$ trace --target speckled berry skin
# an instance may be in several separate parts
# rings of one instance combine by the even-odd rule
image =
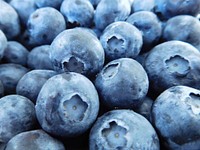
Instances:
[[[98,119],[95,123],[90,132],[89,143],[89,149],[92,150],[117,150],[121,149],[128,150],[135,150],[133,149],[140,150],[138,149],[145,150],[160,150],[159,140],[157,135],[154,129],[150,123],[142,116],[138,114],[131,110],[113,110],[106,113],[100,117]],[[143,131],[145,130],[146,132]]]
[[[124,21],[118,21],[113,23],[112,23],[106,27],[106,28],[103,32],[100,38],[100,41],[105,51],[106,59],[109,61],[120,58],[134,58],[140,53],[143,43],[142,35],[140,31],[134,26],[131,24]]]
[[[178,41],[169,41],[160,44],[154,47],[149,53],[146,58],[145,63],[145,69],[147,72],[150,82],[150,87],[154,92],[159,94],[163,91],[172,86],[179,85],[183,85],[190,86],[195,88],[200,89],[200,75],[199,77],[200,69],[200,52],[196,48],[189,44],[184,42]]]
[[[28,131],[18,134],[11,139],[7,144],[5,150],[18,150],[22,149],[37,150],[65,150],[64,144],[58,140],[54,138],[42,130],[41,129],[37,129],[37,130]]]
[[[14,38],[19,35],[21,27],[20,29],[20,21],[19,16],[13,7],[7,3],[1,0],[0,1],[0,7],[1,5],[0,14],[0,21],[1,25],[0,26],[0,30],[2,30],[6,36],[8,40],[10,40]]]
[[[50,56],[49,56],[53,64],[56,71],[63,72],[75,72],[83,74],[87,76],[95,75],[96,74],[102,69],[104,64],[105,56],[104,50],[100,42],[96,36],[91,33],[91,32],[81,28],[76,28],[72,29],[69,29],[62,32],[55,38],[50,47]]]
[[[164,40],[168,41],[173,40],[177,40],[189,43],[195,47],[200,51],[200,37],[199,39],[200,31],[200,21],[196,18],[192,16],[188,15],[180,15],[169,19],[166,23],[166,24],[163,30],[163,34],[162,36]]]
[[[149,81],[146,73],[144,69],[138,62],[133,59],[129,58],[119,58],[121,59],[117,59],[110,62],[106,65],[104,67],[101,71],[97,76],[95,80],[95,85],[101,98],[101,102],[106,106],[112,109],[116,107],[121,108],[130,108],[130,109],[134,108],[138,106],[142,103],[142,99],[146,96],[148,89],[149,85]]]
[[[4,92],[6,95],[9,94],[15,94],[16,92],[16,87],[18,82],[24,74],[26,74],[29,70],[21,65],[17,64],[9,63],[5,63],[7,64],[1,64],[0,67],[0,80],[2,81],[4,88]]]
[[[14,136],[19,133],[33,129],[35,129],[34,128],[36,124],[36,118],[34,104],[28,99],[22,96],[18,95],[7,95],[9,96],[5,96],[0,99],[0,142],[7,142]]]
[[[16,93],[20,95],[24,96],[28,98],[33,102],[36,103],[37,97],[42,87],[47,80],[51,77],[57,74],[55,71],[51,70],[41,70],[37,69],[39,70],[33,70],[28,72],[22,76],[22,77],[19,81],[16,87]]]
[[[27,23],[27,29],[25,33],[24,32],[24,37],[26,40],[26,44],[32,46],[38,46],[46,44],[51,44],[51,43],[56,36],[61,32],[66,29],[66,24],[63,16],[59,11],[54,8],[50,7],[43,7],[45,8],[40,8],[35,11],[30,15],[28,20]]]
[[[65,73],[54,76],[48,80],[43,86],[38,96],[36,103],[36,112],[37,118],[42,128],[46,131],[52,134],[57,136],[68,137],[74,137],[82,134],[87,131],[95,120],[98,114],[99,108],[99,100],[97,92],[92,82],[82,75],[81,74],[70,72],[72,73]]]
[[[154,103],[152,107],[152,121],[155,126],[158,133],[163,141],[163,142],[167,149],[174,150],[195,150],[199,149],[200,145],[200,132],[199,128],[200,124],[200,91],[196,89],[190,87],[184,86],[173,86],[162,93],[158,96]]]

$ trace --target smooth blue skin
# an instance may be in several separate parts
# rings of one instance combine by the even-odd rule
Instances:
[[[1,60],[4,54],[4,51],[7,46],[7,39],[5,35],[2,31],[1,29],[0,31],[0,60]]]
[[[99,4],[97,5],[96,10],[94,15],[94,19],[95,27],[98,29],[103,30],[110,24],[116,21],[122,21],[126,20],[129,15],[130,15],[131,11],[131,5],[129,1],[130,0],[101,0]]]
[[[0,67],[0,79],[2,82],[4,87],[4,91],[5,95],[9,94],[13,94],[16,93],[16,87],[18,82],[24,74],[28,72],[28,69],[24,67],[23,66],[18,64],[9,63],[7,64],[1,64]]]
[[[22,96],[18,95],[7,95],[9,96],[5,96],[0,99],[0,128],[0,142],[7,142],[14,136],[22,132],[34,129],[35,126],[37,121],[36,120],[35,110],[34,105],[30,100]]]
[[[7,3],[3,1],[0,1],[0,7],[1,5],[0,14],[0,30],[2,30],[6,36],[8,40],[10,40],[17,36],[18,34],[19,36],[20,30],[20,22],[19,17],[17,13],[13,7]]]
[[[147,51],[150,50],[151,47],[155,46],[158,42],[162,34],[162,25],[160,21],[154,13],[149,11],[139,11],[132,14],[128,17],[126,21],[138,28],[142,33],[143,39],[143,51]]]
[[[133,0],[133,2],[131,6],[131,11],[132,13],[140,11],[153,11],[155,6],[155,2],[154,1],[156,0],[148,0],[148,2],[145,0]]]
[[[25,149],[34,150],[65,150],[64,144],[62,142],[51,136],[42,130],[41,129],[37,129],[37,130],[28,131],[18,134],[11,139],[7,144],[5,150],[21,150]]]
[[[199,149],[200,145],[200,132],[199,128],[200,124],[200,91],[196,89],[190,87],[184,86],[175,86],[166,90],[162,93],[159,96],[154,103],[152,109],[152,117],[153,123],[155,126],[157,130],[159,135],[163,138],[165,146],[168,148],[166,149],[175,150],[195,150]]]
[[[91,76],[96,74],[102,69],[104,64],[105,56],[104,50],[100,42],[95,35],[94,36],[91,32],[84,29],[79,28],[75,28],[73,29],[69,29],[64,31],[57,36],[52,43],[50,47],[50,58],[53,64],[56,71],[63,72],[75,72],[83,74],[87,76]]]
[[[199,39],[200,31],[200,24],[199,20],[195,17],[187,15],[180,15],[172,18],[167,21],[165,27],[163,31],[163,39],[167,41],[173,40],[177,40],[186,42],[191,44],[195,47],[200,51],[200,37]]]
[[[59,10],[60,7],[62,2],[64,1],[62,0],[34,0],[34,1],[37,6],[37,7],[41,8],[42,7],[51,7],[55,8]]]
[[[18,13],[20,20],[21,23],[25,26],[27,23],[29,17],[37,8],[36,3],[35,5],[35,0],[11,0],[9,3],[16,11]]]
[[[189,44],[184,42],[178,41],[169,41],[160,44],[155,47],[151,50],[146,58],[145,63],[145,69],[147,72],[150,82],[151,89],[153,90],[153,93],[157,93],[159,94],[170,87],[177,85],[183,85],[190,86],[194,88],[200,89],[200,77],[199,75],[200,71],[199,67],[200,59],[200,53],[196,48]]]
[[[4,86],[1,80],[0,81],[0,98],[4,96]]]
[[[139,107],[147,93],[149,85],[149,83],[147,75],[144,69],[138,62],[133,59],[129,58],[122,58],[111,61],[107,64],[101,71],[97,76],[95,82],[95,87],[96,87],[101,98],[101,102],[106,106],[110,108],[129,108],[131,109]]]
[[[106,59],[110,61],[113,60],[120,58],[135,58],[140,52],[142,47],[143,41],[141,32],[134,26],[131,24],[124,21],[118,21],[113,23],[112,23],[106,27],[102,34],[100,38],[100,41],[105,51]]]
[[[93,23],[94,11],[93,5],[91,4],[89,0],[64,0],[61,5],[60,10],[60,11],[63,15],[65,18],[67,24],[67,28],[70,28],[76,26],[87,27],[91,27],[92,23]]]
[[[38,9],[32,13],[29,17],[27,24],[27,30],[24,34],[24,38],[28,41],[26,41],[28,45],[38,46],[46,44],[50,44],[57,35],[64,30],[65,30],[66,26],[65,20],[63,16],[59,11],[54,8],[50,7],[46,7]]]
[[[90,132],[89,141],[89,150],[117,150],[121,149],[128,150],[135,150],[133,149],[140,150],[138,149],[145,150],[158,150],[160,149],[158,136],[157,136],[156,132],[150,123],[142,116],[138,114],[131,110],[127,110],[125,109],[123,110],[113,110],[106,113],[100,117],[98,119],[93,126]]]
[[[16,41],[8,41],[7,44],[7,46],[4,52],[3,59],[2,57],[2,62],[7,63],[12,63],[19,64],[25,66],[27,65],[27,57],[29,53],[29,52],[23,45]]]
[[[175,16],[180,15],[190,15],[195,16],[199,13],[200,9],[200,0],[155,0],[155,8],[154,12],[160,17],[160,19],[166,20]]]
[[[94,122],[97,117],[99,109],[99,99],[98,94],[92,82],[84,76],[80,74],[71,72],[69,73],[65,73],[54,76],[48,80],[43,86],[39,94],[37,99],[35,109],[36,107],[36,112],[37,118],[42,128],[53,135],[65,137],[75,137],[84,133],[89,129]]]
[[[58,73],[54,72],[56,71],[48,70],[33,70],[28,72],[19,80],[19,81],[16,88],[16,93],[20,95],[24,96],[28,98],[33,102],[36,103],[37,97],[42,87],[47,80]]]
[[[27,62],[28,67],[32,69],[48,69],[53,70],[53,65],[49,57],[50,47],[50,45],[41,45],[43,46],[38,46],[33,48],[28,55]]]

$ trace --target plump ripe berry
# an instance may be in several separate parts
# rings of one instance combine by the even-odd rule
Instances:
[[[176,149],[189,150],[198,150],[200,146],[200,140],[199,142],[200,132],[199,128],[200,126],[200,91],[196,89],[190,87],[184,86],[175,86],[166,90],[162,93],[159,96],[154,103],[152,107],[152,120],[159,134],[164,141],[165,146],[169,149],[176,150]]]
[[[23,75],[21,79],[19,81],[16,87],[16,93],[20,95],[24,96],[30,99],[32,102],[36,103],[37,97],[42,87],[47,80],[51,77],[57,74],[55,71],[51,70],[32,70]]]
[[[154,95],[156,92],[159,94],[163,91],[172,86],[179,85],[185,85],[200,89],[200,75],[199,77],[200,69],[200,53],[196,48],[189,44],[184,42],[178,41],[170,41],[159,44],[151,50],[146,58],[145,63],[145,69],[147,72],[150,82],[150,89],[154,91]]]
[[[27,57],[29,53],[29,51],[20,43],[16,41],[9,41],[7,44],[7,46],[4,52],[4,54],[2,60],[3,63],[12,63],[19,64],[25,66],[27,65]]]
[[[143,51],[147,51],[151,50],[151,48],[157,44],[162,34],[162,25],[160,21],[156,15],[152,12],[146,11],[140,11],[132,14],[128,17],[126,21],[138,28],[142,33],[143,39]]]
[[[51,45],[50,52],[50,58],[54,66],[55,70],[56,70],[60,72],[75,72],[83,74],[88,76],[97,74],[102,68],[104,64],[105,54],[104,55],[104,50],[100,42],[95,35],[94,36],[91,32],[81,28],[75,28],[73,29],[69,29],[62,32],[55,38]]]
[[[2,97],[0,100],[0,128],[0,142],[7,142],[14,136],[22,132],[30,130],[35,128],[36,122],[36,118],[34,104],[28,99],[22,96],[18,95],[7,95],[9,96]]]
[[[99,30],[104,30],[109,24],[114,22],[117,21],[124,21],[130,15],[131,11],[131,5],[129,1],[130,0],[101,0],[97,6],[94,16],[94,21],[96,28],[101,29]]]
[[[91,4],[89,0],[64,0],[60,8],[60,12],[62,13],[65,18],[67,24],[67,28],[70,28],[78,26],[83,27],[91,27],[93,23],[94,11],[93,5]]]
[[[38,9],[32,13],[29,17],[27,24],[27,29],[25,33],[24,32],[24,37],[27,45],[35,46],[39,46],[45,44],[50,44],[57,35],[64,30],[65,30],[66,26],[65,20],[62,14],[57,10],[51,7],[46,7]]]
[[[33,150],[65,150],[63,143],[56,139],[52,137],[48,134],[43,131],[44,130],[39,129],[38,130],[34,130],[25,132],[18,134],[11,139],[7,144],[5,150],[22,150],[26,149]]]
[[[130,109],[138,107],[142,102],[147,93],[149,85],[149,81],[146,73],[143,67],[136,61],[130,58],[121,58],[112,61],[107,64],[101,71],[97,76],[95,81],[95,85],[98,91],[101,98],[101,102],[112,109],[116,107],[123,108],[130,108]]]
[[[142,116],[138,114],[131,110],[127,110],[123,109],[125,110],[113,110],[106,113],[100,117],[98,119],[93,126],[90,132],[89,141],[89,149],[92,150],[115,150],[119,149],[128,150],[158,150],[160,149],[158,136],[157,135],[154,129],[150,123]]]
[[[183,41],[189,43],[195,47],[200,51],[200,37],[199,39],[200,31],[200,23],[198,19],[192,16],[186,15],[180,15],[172,18],[167,21],[165,27],[163,31],[163,36],[162,34],[163,39],[168,41],[172,40],[176,40]]]
[[[168,19],[175,16],[180,15],[190,15],[195,16],[199,13],[200,9],[200,1],[198,0],[155,0],[155,13],[162,19]]]
[[[106,28],[103,32],[100,38],[101,43],[105,51],[107,61],[108,60],[114,60],[120,58],[134,58],[140,53],[142,46],[143,43],[142,36],[141,32],[134,26],[124,21],[119,21],[112,23],[106,27]]]
[[[82,134],[87,131],[95,120],[98,114],[99,108],[99,100],[97,92],[94,86],[91,81],[81,74],[71,72],[69,73],[65,73],[54,76],[46,81],[41,90],[38,96],[36,103],[36,112],[37,118],[42,128],[46,131],[54,135],[66,137],[74,137]]]
[[[19,17],[17,13],[13,7],[7,3],[1,0],[0,1],[0,9],[1,7],[0,12],[0,30],[2,30],[6,36],[8,40],[10,40],[17,36],[18,34],[19,36],[20,30],[20,22]]]
[[[28,69],[24,67],[23,66],[18,64],[9,63],[7,64],[1,64],[0,67],[0,80],[2,81],[4,88],[4,92],[7,96],[7,94],[12,94],[16,93],[16,87],[18,82],[24,74],[28,72]]]

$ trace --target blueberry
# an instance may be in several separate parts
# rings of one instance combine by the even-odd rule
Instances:
[[[37,130],[28,131],[18,134],[15,136],[8,142],[6,147],[5,150],[23,150],[27,149],[32,150],[65,150],[63,143],[56,139],[52,137],[48,134],[43,131],[44,130],[39,129]]]
[[[27,65],[27,57],[29,53],[29,52],[23,45],[16,41],[9,41],[7,44],[7,46],[4,52],[3,59],[1,60],[5,63],[12,63],[19,64],[25,66]]]
[[[62,14],[57,10],[51,7],[46,7],[38,9],[32,13],[29,17],[27,24],[27,30],[24,34],[24,38],[27,39],[27,44],[37,46],[45,44],[50,44],[57,35],[64,30],[65,30],[66,26],[64,18]]]
[[[95,85],[102,99],[102,103],[111,108],[119,107],[120,108],[135,108],[139,106],[142,102],[142,100],[146,95],[148,90],[149,84],[148,78],[146,73],[142,66],[136,61],[130,58],[121,58],[112,61],[107,64],[101,71],[98,75],[95,81]]]
[[[158,150],[160,149],[158,136],[157,135],[154,129],[150,123],[142,116],[130,110],[113,110],[106,113],[97,120],[93,126],[90,132],[89,142],[90,144],[90,150],[140,150],[138,149],[145,150]]]
[[[181,15],[190,15],[195,16],[199,13],[200,9],[200,1],[198,0],[155,0],[155,13],[162,19],[166,20],[174,16]]]
[[[200,91],[196,89],[190,87],[184,86],[175,86],[166,90],[162,93],[159,96],[156,100],[153,105],[152,112],[152,119],[155,126],[159,134],[162,138],[166,147],[171,150],[198,150],[200,147],[200,129],[199,131],[200,123]]]
[[[2,81],[4,88],[4,92],[7,96],[7,94],[12,94],[16,93],[16,86],[18,82],[24,74],[28,72],[28,69],[18,64],[15,64],[9,63],[7,64],[0,64],[0,80]]]
[[[69,29],[62,32],[55,38],[51,45],[50,52],[50,58],[54,66],[55,70],[59,71],[60,72],[70,72],[68,71],[80,73],[89,76],[97,73],[102,69],[104,62],[104,50],[100,42],[97,38],[97,37],[88,31],[84,29],[79,28],[75,28],[73,29]]]
[[[33,129],[35,127],[36,121],[35,111],[34,104],[28,99],[22,96],[16,95],[7,95],[9,96],[5,96],[0,99],[0,142],[5,142],[9,141],[12,137],[19,133]]]
[[[24,75],[19,81],[16,88],[16,93],[20,95],[24,96],[28,98],[35,103],[38,95],[42,87],[47,80],[51,77],[57,74],[55,71],[49,70],[32,70]]]
[[[200,23],[198,19],[192,16],[186,15],[181,15],[174,17],[168,20],[166,23],[163,33],[163,38],[168,41],[171,40],[177,40],[187,42],[193,45],[194,46],[200,51],[200,37],[199,39],[200,31]]]
[[[91,4],[89,0],[64,0],[62,3],[60,10],[60,11],[63,15],[64,16],[67,23],[67,28],[70,28],[76,26],[86,27],[90,27],[92,24],[93,19],[94,15],[94,9],[92,4]]]
[[[53,70],[53,65],[49,57],[50,47],[50,45],[42,45],[40,46],[34,47],[30,52],[28,55],[27,62],[28,67],[32,69],[48,69]]]
[[[33,13],[37,8],[37,6],[35,4],[35,0],[11,0],[9,4],[15,9],[19,16],[20,20],[21,23],[25,26],[27,23],[28,19],[32,12]]]
[[[148,0],[148,2],[145,1],[147,0],[133,0],[133,2],[131,6],[131,11],[132,13],[140,11],[154,11],[155,3],[154,1],[156,0]],[[149,18],[144,18],[147,19]]]
[[[137,27],[142,33],[143,37],[143,51],[148,51],[154,46],[157,44],[162,34],[162,27],[161,23],[157,17],[153,12],[145,11],[139,11],[134,13],[128,17],[127,22],[128,22],[133,25]]]
[[[111,23],[115,22],[116,21],[124,21],[130,15],[131,11],[131,6],[129,0],[101,0],[99,4],[97,6],[94,16],[94,20],[96,28],[101,29],[99,30],[104,30],[106,26],[107,26]]]
[[[4,96],[4,86],[1,80],[0,81],[0,98]]]
[[[39,122],[43,129],[48,132],[52,134],[57,136],[68,137],[74,137],[82,134],[87,131],[95,120],[98,114],[99,108],[99,100],[97,92],[94,86],[91,81],[84,76],[80,74],[71,72],[72,73],[65,73],[54,76],[47,80],[43,86],[38,96],[36,103],[36,114]]]
[[[148,55],[150,51],[142,53],[141,53],[134,59],[137,61],[144,67],[145,67],[145,62],[146,58]]]
[[[158,45],[151,50],[145,61],[145,69],[147,72],[150,82],[150,86],[154,93],[158,93],[159,94],[168,88],[172,86],[179,85],[185,85],[200,89],[200,75],[199,77],[200,70],[199,66],[200,60],[200,53],[196,48],[189,44],[184,42],[178,41],[169,41]]]
[[[151,112],[152,106],[154,101],[150,98],[146,96],[145,98],[144,96],[143,103],[134,111],[140,114],[146,118],[150,123],[151,121]]]
[[[61,4],[63,1],[64,0],[34,0],[35,3],[39,8],[44,7],[52,7],[58,9],[60,8]]]
[[[124,21],[118,21],[113,23],[112,23],[106,27],[102,34],[100,38],[101,43],[105,51],[106,57],[108,60],[112,60],[125,57],[135,58],[139,53],[141,49],[143,43],[142,36],[141,32],[134,26]]]
[[[7,39],[5,35],[0,28],[0,61],[2,59],[4,52],[4,51],[7,46]]]
[[[0,30],[2,30],[6,36],[8,40],[10,40],[17,36],[18,34],[19,36],[20,30],[20,22],[19,17],[17,13],[14,8],[7,3],[1,0],[0,1],[0,7],[1,5],[0,14]]]

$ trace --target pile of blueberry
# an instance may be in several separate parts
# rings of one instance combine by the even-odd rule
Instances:
[[[137,150],[200,150],[200,20],[200,0],[0,0],[0,150]]]

